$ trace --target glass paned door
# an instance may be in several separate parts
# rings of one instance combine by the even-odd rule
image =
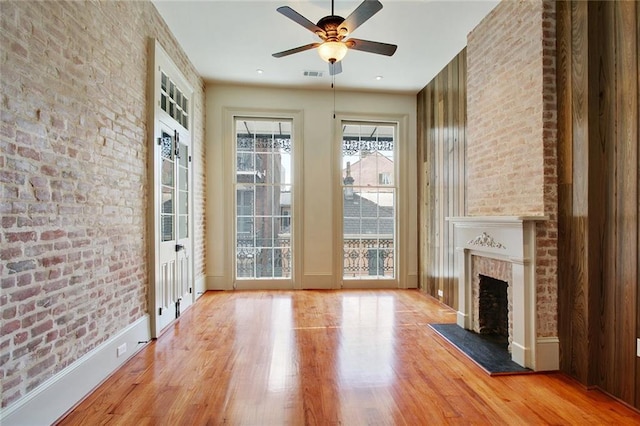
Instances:
[[[151,318],[151,337],[158,337],[163,329],[180,316],[181,311],[189,307],[195,300],[194,290],[192,225],[192,175],[191,158],[192,138],[189,130],[191,118],[190,113],[193,90],[158,42],[153,40],[153,55],[150,59],[152,65],[148,83],[151,90],[147,105],[152,116],[149,132],[149,187],[148,195],[149,227],[148,250],[151,261],[149,266],[148,311]]]
[[[292,219],[292,124],[291,120],[235,118],[236,155],[235,180],[235,210],[236,214],[235,235],[235,274],[237,279],[290,279],[292,275],[291,231]]]
[[[394,279],[396,275],[395,249],[396,245],[396,199],[397,195],[395,157],[395,142],[396,126],[390,124],[345,122],[343,126],[341,157],[342,175],[341,183],[343,212],[342,235],[343,254],[342,275],[344,280],[371,280]]]

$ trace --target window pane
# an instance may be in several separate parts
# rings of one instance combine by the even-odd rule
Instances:
[[[256,203],[256,214],[259,216],[271,216],[273,212],[273,196],[274,188],[271,186],[266,186],[260,185],[255,187]]]
[[[161,217],[161,225],[162,241],[169,241],[174,240],[173,219],[173,215],[166,215],[162,214]]]
[[[259,249],[256,257],[256,278],[271,278],[274,276],[273,263],[273,250],[264,248]]]
[[[162,161],[161,182],[163,185],[170,186],[174,185],[174,162],[163,158]]]
[[[179,226],[178,237],[179,239],[188,238],[189,234],[188,233],[188,216],[181,215],[180,217],[179,215]]]
[[[181,214],[188,214],[188,192],[184,191],[179,191],[179,198],[178,213]]]
[[[174,213],[174,195],[173,188],[165,186],[162,186],[162,204],[161,213]]]
[[[283,246],[286,248],[278,248],[273,250],[274,256],[274,275],[284,277],[291,277],[291,267],[290,263],[291,253],[288,247],[288,240],[287,245]]]
[[[238,242],[241,238],[243,244],[249,244],[254,245],[253,224],[253,217],[237,217],[237,228]]]
[[[180,183],[179,188],[184,191],[188,191],[188,169],[186,168],[182,168],[182,166],[179,170]]]

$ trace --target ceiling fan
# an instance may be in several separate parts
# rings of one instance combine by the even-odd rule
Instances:
[[[397,49],[396,45],[353,38],[347,38],[361,25],[383,8],[382,4],[377,0],[364,0],[346,19],[334,14],[334,0],[331,0],[331,14],[322,18],[315,24],[288,6],[279,7],[277,11],[287,17],[316,34],[322,41],[301,46],[271,55],[278,58],[316,48],[321,58],[329,63],[331,76],[342,72],[341,61],[349,49],[390,56],[394,54]]]

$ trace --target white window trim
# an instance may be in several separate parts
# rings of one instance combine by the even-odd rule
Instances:
[[[408,193],[408,173],[402,171],[408,170],[409,152],[408,151],[409,139],[408,135],[409,115],[336,113],[334,132],[333,183],[334,193],[333,201],[334,207],[333,215],[334,225],[333,245],[334,249],[333,276],[337,288],[408,288],[408,264],[406,256],[410,251],[408,247]],[[345,122],[359,122],[395,125],[397,130],[395,153],[398,163],[395,167],[395,180],[397,189],[396,210],[396,247],[395,252],[396,269],[395,278],[370,280],[365,279],[351,280],[343,280],[343,250],[342,246],[343,230],[342,218],[343,210],[343,202],[341,189],[342,177],[342,127]]]
[[[223,124],[224,188],[224,223],[231,226],[226,226],[225,235],[225,242],[224,275],[227,279],[226,290],[239,289],[301,289],[302,276],[303,242],[303,223],[304,219],[302,214],[303,204],[303,176],[302,167],[304,155],[303,146],[304,115],[302,110],[274,110],[223,108]],[[293,258],[291,278],[279,279],[248,279],[236,280],[235,273],[235,252],[236,212],[235,197],[236,147],[234,123],[237,117],[257,119],[286,119],[292,121],[292,189],[293,193],[291,211],[294,219],[291,231],[291,250],[294,254]]]

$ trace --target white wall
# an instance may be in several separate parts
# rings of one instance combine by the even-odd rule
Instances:
[[[211,84],[206,87],[206,156],[207,178],[206,198],[207,258],[207,288],[212,289],[231,289],[232,274],[228,251],[231,246],[227,240],[227,229],[232,226],[234,210],[225,206],[225,201],[230,199],[225,193],[224,161],[233,159],[229,155],[234,140],[224,140],[231,123],[224,123],[229,109],[255,111],[301,111],[303,118],[302,132],[304,159],[302,164],[303,184],[303,255],[301,283],[296,283],[297,288],[335,288],[339,272],[333,269],[333,259],[336,253],[333,247],[334,223],[333,208],[334,184],[332,163],[335,151],[334,93],[330,90],[308,90],[254,87]],[[405,182],[406,204],[400,232],[405,235],[403,246],[400,250],[406,262],[400,272],[400,287],[417,288],[417,246],[416,127],[416,95],[349,92],[336,91],[335,109],[338,116],[357,114],[357,118],[378,120],[398,118],[404,116],[407,129],[400,129],[400,134],[406,134],[406,140],[398,140],[407,145],[400,151],[405,153],[405,158],[400,160],[400,183]],[[225,208],[229,217],[229,224],[225,220]]]

